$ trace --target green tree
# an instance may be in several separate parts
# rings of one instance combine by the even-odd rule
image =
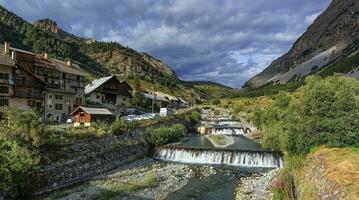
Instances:
[[[296,93],[292,94],[281,92],[276,96],[271,106],[262,110],[255,111],[252,118],[253,123],[264,132],[263,139],[263,143],[267,148],[276,149],[280,149],[291,154],[302,154],[306,153],[313,147],[317,145],[326,145],[335,147],[354,146],[359,146],[359,81],[339,75],[335,75],[327,78],[313,77],[308,77],[305,82],[306,84],[299,89]]]

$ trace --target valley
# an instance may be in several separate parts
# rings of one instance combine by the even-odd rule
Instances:
[[[231,120],[228,113],[221,116],[218,122],[219,116],[213,115],[212,110],[202,110],[202,120],[195,126],[201,126],[202,123],[216,125],[212,129],[214,135],[222,135],[233,138],[234,143],[224,147],[214,147],[206,137],[196,132],[189,132],[187,137],[183,139],[181,143],[168,144],[164,146],[156,148],[153,154],[153,159],[149,158],[140,159],[103,174],[83,184],[51,194],[44,199],[95,199],[99,198],[128,199],[211,199],[215,200],[224,199],[233,199],[237,196],[241,199],[243,194],[248,193],[244,187],[250,188],[256,185],[262,185],[258,190],[250,191],[262,199],[265,199],[272,195],[269,189],[270,183],[278,172],[278,169],[284,167],[284,162],[280,153],[266,151],[257,143],[252,140],[243,132],[237,134],[233,134],[226,132],[214,132],[219,126],[224,130],[241,128],[240,122]],[[232,126],[227,129],[229,123]],[[217,125],[219,121],[221,125]]]
[[[0,200],[16,199],[57,200],[103,199],[148,200],[353,200],[359,199],[359,0],[287,1],[270,1],[260,0],[249,3],[244,1],[125,1],[121,2],[103,1],[39,1],[34,3],[0,1]]]

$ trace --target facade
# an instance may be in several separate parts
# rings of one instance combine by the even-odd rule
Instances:
[[[75,127],[82,126],[91,126],[91,123],[95,122],[104,121],[106,122],[113,121],[115,117],[113,113],[111,113],[108,109],[104,108],[94,108],[78,106],[71,114],[74,118],[74,125]]]
[[[39,112],[47,122],[64,122],[70,115],[72,110],[77,107],[85,104],[84,80],[85,72],[77,65],[70,62],[64,62],[56,59],[48,58],[47,54],[43,55],[38,55],[28,51],[11,48],[7,42],[4,46],[4,53],[1,57],[3,61],[0,69],[1,75],[4,79],[9,79],[9,81],[2,81],[8,85],[0,88],[9,92],[7,95],[0,95],[8,98],[0,98],[6,100],[0,100],[0,110],[2,104],[17,107],[24,110],[33,109]]]
[[[15,55],[10,56],[10,48],[8,43],[5,43],[5,45],[0,45],[0,49],[4,49],[4,51],[0,53],[0,115],[2,115],[6,106],[15,107],[26,110],[29,109],[33,109],[43,115],[43,103],[46,83],[45,83],[38,77],[32,73],[19,66],[16,66],[12,58]]]
[[[108,109],[117,115],[126,112],[127,108],[131,107],[132,89],[125,81],[120,81],[114,76],[109,76],[95,80],[91,83],[85,87],[86,101],[87,105],[93,107],[99,107]]]
[[[153,94],[144,93],[144,97],[149,100],[149,101],[154,103],[154,104],[157,109],[157,110],[161,108],[165,108],[169,106],[170,105],[170,101],[166,96]]]
[[[175,109],[182,107],[182,100],[181,102],[180,98],[170,95],[160,92],[150,92],[150,94],[155,94],[153,95],[160,96],[164,97],[169,100],[167,101],[169,102],[168,107],[177,108]]]

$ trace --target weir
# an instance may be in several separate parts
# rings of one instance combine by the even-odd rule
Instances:
[[[263,151],[232,150],[220,149],[205,149],[193,148],[171,147],[163,147],[156,150],[154,157],[154,159],[177,162],[185,163],[200,164],[208,164],[223,165],[245,167],[273,168],[283,168],[284,162],[281,154],[277,152]]]
[[[245,127],[229,126],[228,124],[227,126],[223,125],[216,125],[214,126],[207,127],[205,126],[201,126],[197,128],[197,132],[200,134],[208,135],[212,134],[229,135],[243,135],[247,134],[252,131],[249,128]]]
[[[245,133],[243,128],[229,127],[215,127],[217,128],[213,128],[213,130],[212,134],[227,135],[244,135]]]

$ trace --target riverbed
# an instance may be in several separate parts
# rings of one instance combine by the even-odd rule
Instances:
[[[189,134],[187,138],[181,142],[176,144],[170,144],[159,148],[154,152],[153,158],[145,158],[131,163],[125,164],[117,169],[102,175],[94,178],[90,181],[72,188],[56,192],[46,199],[61,199],[65,200],[80,199],[129,199],[133,200],[166,199],[170,200],[195,199],[211,200],[252,199],[271,199],[272,195],[269,189],[270,183],[284,164],[281,154],[277,152],[267,151],[262,148],[260,144],[247,137],[243,131],[238,134],[228,134],[228,131],[217,131],[216,134],[223,134],[225,145],[216,145],[207,135]],[[228,127],[228,122],[223,121],[223,117],[220,122],[216,122],[214,128],[218,130],[219,126]],[[229,124],[233,130],[236,123],[232,122]]]

